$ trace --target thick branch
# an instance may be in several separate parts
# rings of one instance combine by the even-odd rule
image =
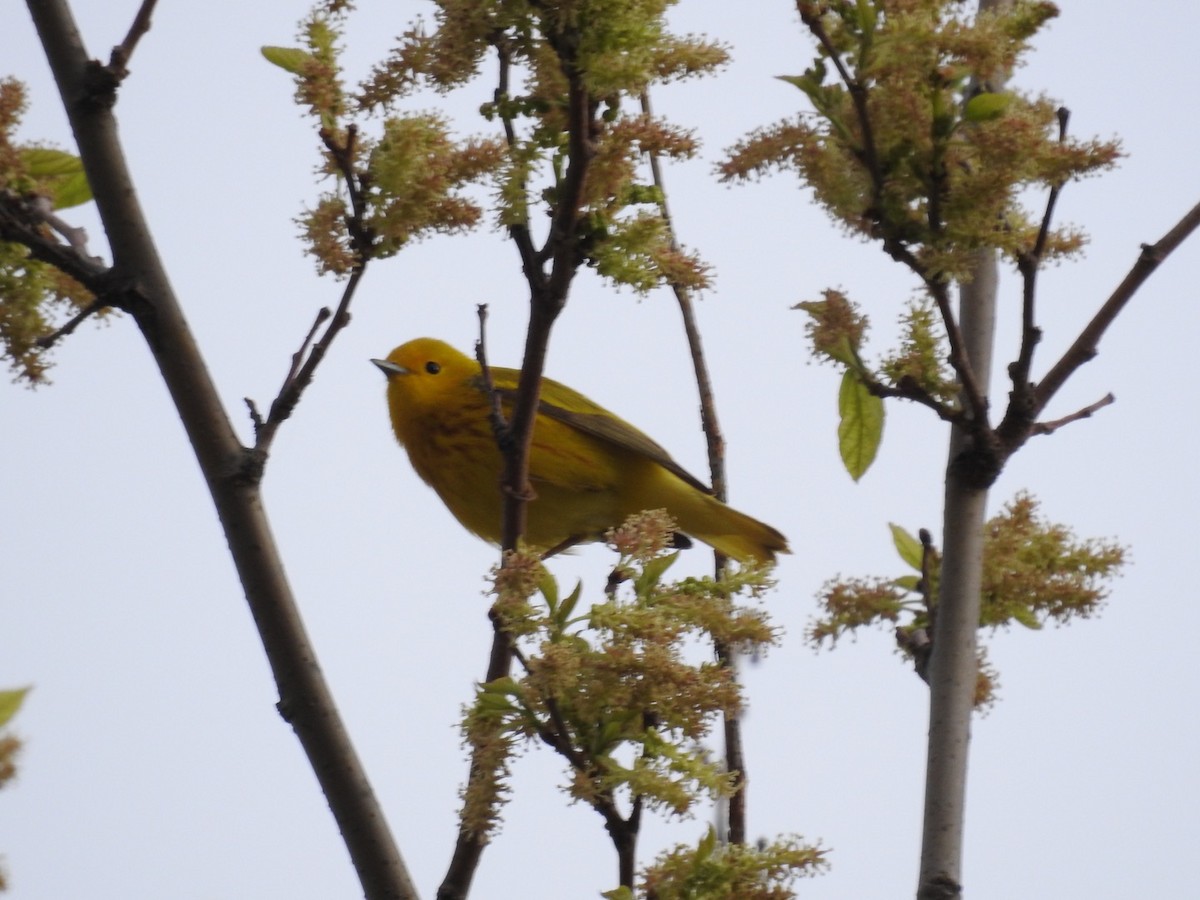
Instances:
[[[115,277],[135,283],[145,300],[131,312],[151,349],[206,479],[280,693],[279,709],[297,733],[337,821],[366,895],[372,898],[416,898],[415,891],[324,680],[295,603],[264,512],[257,482],[244,476],[250,458],[237,439],[162,266],[125,162],[111,109],[115,96],[115,80],[89,59],[66,0],[29,0],[28,6],[51,65],[113,253]]]

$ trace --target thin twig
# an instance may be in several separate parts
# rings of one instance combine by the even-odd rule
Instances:
[[[365,270],[365,263],[352,270],[335,313],[331,315],[326,307],[321,309],[300,350],[293,357],[288,376],[272,404],[262,428],[258,430],[254,447],[256,454],[267,455],[280,425],[291,415],[336,336],[350,321],[349,306]],[[326,319],[329,323],[321,337],[313,344],[312,339],[317,328]],[[305,350],[311,342],[311,348],[304,357]],[[296,363],[301,357],[304,361],[297,367]]]
[[[494,436],[498,445],[503,453],[503,442],[508,433],[507,423],[504,417],[499,392],[496,388],[488,361],[486,345],[486,323],[488,312],[488,304],[481,303],[476,306],[479,323],[479,338],[476,344],[476,358],[480,365],[484,389],[489,398],[489,417]]]
[[[150,30],[152,13],[158,0],[143,0],[141,5],[122,43],[113,48],[108,67],[111,73],[119,80],[125,78],[129,73],[127,67],[129,61],[140,39]]]
[[[670,284],[681,313],[699,395],[702,432],[705,436],[713,494],[723,502],[727,499],[727,483],[725,467],[725,443],[718,421],[714,394],[691,296],[688,289],[675,279]],[[726,771],[733,777],[736,788],[727,801],[726,818],[727,830],[719,839],[735,844],[744,844],[746,837],[746,786],[748,781],[739,718],[736,714],[723,717]],[[679,251],[679,243],[669,208],[661,164],[657,154],[647,153],[653,182],[657,190],[659,208],[673,251]],[[715,641],[714,650],[720,664],[737,680],[737,652],[723,641]],[[648,91],[642,90],[640,98],[642,112],[648,121],[653,115]],[[719,578],[726,563],[724,555],[714,550],[715,575]]]
[[[58,341],[74,332],[76,328],[88,318],[109,307],[104,300],[97,298],[73,316],[63,325],[52,333],[38,338],[35,343],[41,349],[49,349]]]
[[[959,380],[962,392],[966,395],[972,418],[972,427],[976,430],[985,432],[988,428],[988,406],[987,401],[981,390],[967,351],[962,331],[953,310],[946,284],[940,281],[932,281],[926,280],[927,284],[942,317],[950,349],[949,360]]]
[[[37,212],[43,221],[62,236],[70,247],[83,258],[102,264],[102,260],[98,257],[91,255],[87,248],[88,236],[85,228],[71,225],[55,214],[51,200],[47,197],[37,196],[31,199],[30,207]]]
[[[509,88],[511,64],[511,53],[506,37],[501,31],[493,36],[493,43],[498,55],[498,82],[494,97],[503,127],[507,147],[512,154],[517,150],[518,141],[509,105]],[[537,252],[534,246],[528,220],[528,207],[524,204],[522,220],[508,224],[508,231],[517,248],[526,278],[540,280],[544,277],[537,259]],[[526,178],[522,175],[518,194],[524,198],[526,192]]]
[[[8,190],[0,190],[0,240],[20,244],[28,249],[33,258],[57,268],[84,286],[99,298],[105,298],[106,305],[122,308],[119,286],[112,278],[112,271],[100,259],[83,252],[73,244],[66,244],[45,233],[42,224],[51,224],[37,199],[20,196]]]
[[[1036,323],[1036,285],[1049,236],[1055,208],[1064,184],[1060,182],[1051,186],[1037,236],[1031,250],[1020,254],[1017,265],[1023,280],[1022,315],[1022,336],[1017,360],[1009,366],[1009,373],[1013,386],[1012,404],[1026,408],[1031,401],[1032,391],[1030,376],[1034,352],[1042,337],[1042,332]],[[1060,107],[1057,111],[1060,143],[1065,142],[1070,113],[1066,107]]]
[[[1033,415],[1039,414],[1071,375],[1081,366],[1097,355],[1099,342],[1105,332],[1135,293],[1165,259],[1200,226],[1200,203],[1190,209],[1166,235],[1153,245],[1143,245],[1141,253],[1129,272],[1068,349],[1038,384],[1034,392]]]
[[[925,406],[933,411],[942,420],[951,423],[962,422],[963,412],[958,408],[943,402],[918,385],[910,376],[905,376],[894,386],[888,385],[873,378],[866,377],[859,373],[863,384],[872,395],[885,399],[890,398],[906,400]]]
[[[1032,425],[1030,431],[1030,435],[1048,435],[1066,425],[1079,420],[1088,418],[1097,411],[1115,402],[1115,396],[1110,392],[1099,400],[1069,415],[1056,420],[1045,422],[1037,422]]]
[[[805,0],[797,0],[796,5],[802,22],[818,40],[825,52],[827,58],[833,63],[853,102],[862,133],[863,147],[857,152],[871,177],[876,200],[881,195],[883,184],[882,172],[879,166],[871,122],[867,106],[866,89],[860,81],[852,76],[842,60],[842,55],[829,36],[821,19],[824,10],[814,12],[813,5]]]
[[[256,449],[263,453],[267,451],[277,429],[293,410],[303,388],[296,385],[298,376],[320,325],[330,317],[331,312],[327,306],[319,310],[299,349],[291,357],[291,364],[278,393],[272,403],[265,419],[261,416],[255,403],[251,398],[244,398],[255,427]]]
[[[299,351],[292,356],[291,366],[282,386],[261,426],[257,420],[254,454],[260,459],[267,455],[280,425],[290,416],[335,338],[350,321],[349,307],[370,259],[374,243],[374,233],[366,224],[368,209],[359,174],[354,166],[354,153],[358,129],[352,124],[346,128],[345,144],[339,144],[332,132],[322,129],[319,135],[343,177],[352,213],[346,217],[346,228],[357,257],[337,307],[331,314],[327,307],[320,310]],[[317,330],[325,321],[329,323],[320,338],[314,341]],[[252,409],[252,419],[257,410]]]

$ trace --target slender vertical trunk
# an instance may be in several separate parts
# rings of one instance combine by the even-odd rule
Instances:
[[[933,627],[933,646],[928,670],[930,709],[922,848],[917,897],[921,900],[941,900],[961,896],[963,841],[970,728],[977,677],[976,638],[980,614],[982,576],[983,536],[988,489],[973,483],[960,462],[973,441],[968,427],[956,425],[952,430],[945,488],[943,531],[943,557]],[[960,325],[967,355],[980,390],[987,397],[994,339],[997,268],[993,252],[980,250],[973,266],[972,280],[960,290]]]

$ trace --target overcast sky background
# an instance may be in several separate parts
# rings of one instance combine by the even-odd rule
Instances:
[[[0,390],[0,686],[35,685],[14,726],[26,742],[18,780],[0,794],[0,848],[16,900],[74,897],[359,897],[355,874],[297,741],[274,711],[275,689],[197,466],[149,354],[129,319],[105,327],[85,326],[57,351],[52,388]],[[657,111],[699,130],[703,157],[666,172],[679,235],[717,267],[717,285],[698,308],[725,433],[733,504],[783,530],[793,544],[768,603],[786,641],[746,675],[750,834],[800,833],[831,848],[832,871],[800,888],[813,900],[910,897],[916,883],[928,694],[882,632],[816,655],[801,640],[820,583],[837,574],[901,574],[886,522],[939,530],[946,429],[924,409],[891,404],[880,460],[857,486],[842,471],[835,448],[836,373],[808,363],[798,302],[838,286],[869,308],[880,350],[914,281],[875,248],[843,237],[788,176],[734,189],[716,184],[711,166],[741,134],[800,109],[802,94],[770,76],[800,73],[812,55],[791,3],[683,2],[671,16],[678,32],[704,32],[731,44],[734,63],[719,77],[672,87],[654,96]],[[1024,487],[1041,497],[1044,514],[1086,536],[1119,537],[1134,559],[1099,618],[1060,629],[999,633],[987,643],[1001,678],[1000,704],[974,726],[965,875],[970,898],[1193,896],[1200,888],[1192,857],[1200,823],[1197,559],[1195,376],[1200,240],[1192,239],[1152,278],[1048,413],[1057,418],[1114,391],[1117,404],[1021,451],[995,487],[993,509]],[[264,485],[269,514],[321,661],[422,895],[432,898],[453,848],[458,788],[467,770],[455,723],[485,665],[491,632],[482,590],[496,551],[464,532],[412,472],[387,426],[383,381],[368,360],[415,336],[434,335],[469,350],[480,300],[490,303],[490,356],[500,365],[519,361],[528,305],[515,251],[498,231],[433,239],[371,268],[355,302],[354,316],[277,442]],[[117,107],[125,148],[160,249],[232,418],[249,438],[243,396],[268,405],[318,307],[336,303],[341,285],[315,277],[290,220],[314,193],[315,137],[292,103],[290,78],[259,57],[261,44],[292,44],[303,3],[187,4],[165,0],[137,52]],[[1068,187],[1058,210],[1093,235],[1085,260],[1046,272],[1039,303],[1046,332],[1034,369],[1043,373],[1131,265],[1141,243],[1156,240],[1200,197],[1194,88],[1200,5],[1066,1],[1015,84],[1047,92],[1070,107],[1074,134],[1120,135],[1129,156],[1114,174]],[[648,431],[694,473],[707,472],[679,314],[667,291],[641,301],[582,274],[554,335],[547,371]],[[616,885],[616,863],[598,816],[557,793],[563,767],[540,748],[519,761],[503,831],[482,859],[476,897],[588,898]],[[55,90],[23,4],[4,4],[0,70],[29,84],[32,104],[21,136],[73,146]],[[358,77],[426,3],[364,1],[351,21],[347,67]],[[76,3],[90,53],[104,58],[125,33],[137,2]],[[1019,312],[1015,280],[1005,277],[994,395],[1003,397]],[[612,558],[594,546],[552,566],[565,585],[580,577],[596,596]],[[484,79],[451,98],[424,98],[474,131],[493,85]],[[703,833],[703,819],[646,826],[642,858]],[[91,207],[70,211],[109,257]],[[676,571],[707,572],[709,554],[693,550]]]

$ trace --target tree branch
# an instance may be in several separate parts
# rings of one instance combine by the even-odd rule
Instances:
[[[527,502],[534,495],[528,477],[528,459],[540,398],[541,382],[551,330],[567,299],[568,290],[581,261],[578,245],[578,229],[583,192],[594,151],[592,142],[595,106],[574,58],[578,34],[571,28],[545,36],[557,54],[568,81],[568,166],[556,195],[549,234],[542,249],[534,253],[526,225],[508,227],[510,235],[517,245],[530,293],[530,316],[518,386],[505,431],[497,440],[505,460],[501,486],[503,493],[502,549],[507,551],[515,549],[525,529]],[[461,823],[452,859],[437,894],[439,900],[465,899],[485,845],[485,837],[469,830]],[[494,631],[486,682],[507,676],[511,668],[512,641],[494,607],[490,614]],[[502,37],[493,36],[501,61],[497,97],[507,97],[508,60]],[[480,771],[478,753],[473,753],[467,789],[485,775]],[[518,141],[509,117],[502,115],[510,148]],[[552,265],[548,276],[543,268],[546,261]]]
[[[1081,366],[1096,356],[1100,339],[1134,294],[1167,257],[1200,226],[1200,203],[1191,208],[1167,234],[1153,245],[1143,245],[1140,255],[1129,272],[1068,349],[1038,384],[1034,392],[1033,415],[1039,414],[1071,375]]]
[[[23,197],[5,189],[0,191],[0,240],[18,244],[27,248],[33,258],[57,268],[81,284],[99,298],[104,300],[104,305],[122,308],[120,296],[112,294],[118,282],[112,276],[112,270],[99,259],[86,253],[86,248],[73,241],[66,243],[60,242],[46,232],[40,225],[51,225],[38,198]],[[77,233],[83,229],[70,229]]]
[[[238,441],[158,255],[123,155],[112,111],[116,82],[98,80],[66,0],[28,0],[28,7],[49,60],[113,254],[115,279],[135,285],[143,301],[130,310],[156,361],[204,474],[279,691],[278,710],[293,726],[333,812],[366,895],[371,898],[416,898],[416,893],[361,764],[347,734],[306,633],[267,521],[257,480],[245,476],[251,458]]]
[[[715,497],[723,502],[727,501],[727,484],[725,466],[725,443],[718,420],[713,390],[690,292],[685,286],[673,280],[671,286],[681,313],[699,395],[702,430],[705,436],[713,493]],[[732,776],[737,788],[727,801],[727,830],[719,838],[734,844],[744,844],[746,839],[746,786],[748,781],[739,716],[726,714],[723,718],[726,769]],[[656,153],[647,153],[653,182],[658,191],[658,205],[668,233],[672,251],[679,251],[679,243],[669,208],[661,163]],[[731,672],[735,682],[737,678],[737,654],[735,649],[720,641],[715,641],[714,650],[720,664]],[[640,94],[641,109],[647,120],[653,116],[648,90]],[[719,578],[727,561],[719,552],[714,551],[715,574]]]
[[[78,326],[92,316],[101,312],[110,306],[104,301],[97,298],[73,316],[63,325],[51,333],[37,339],[36,344],[40,349],[49,349],[60,340],[74,332]]]
[[[1036,323],[1035,305],[1037,280],[1049,235],[1054,212],[1063,184],[1058,183],[1051,186],[1038,233],[1033,247],[1019,256],[1017,266],[1023,280],[1022,309],[1022,336],[1017,360],[1008,367],[1013,388],[1010,403],[1018,408],[1027,408],[1031,405],[1033,385],[1029,382],[1034,352],[1043,335]],[[1057,111],[1060,144],[1065,141],[1069,119],[1069,110],[1061,106]]]
[[[498,59],[498,82],[494,98],[503,127],[506,143],[510,154],[515,154],[518,147],[518,140],[509,103],[511,99],[509,89],[511,65],[511,53],[506,35],[501,31],[492,36]],[[528,211],[525,179],[522,175],[520,190],[523,206],[522,221],[511,223],[508,227],[509,234],[517,248],[522,265],[522,269],[527,279],[540,281],[543,276],[531,235],[528,219]]]
[[[108,68],[117,79],[124,79],[129,73],[127,67],[129,61],[140,39],[150,30],[152,13],[158,0],[143,0],[141,5],[122,43],[114,47],[111,54]]]
[[[1110,392],[1099,400],[1069,415],[1056,420],[1045,422],[1037,422],[1032,425],[1030,431],[1031,435],[1045,435],[1050,434],[1062,427],[1073,422],[1090,417],[1097,411],[1115,402],[1115,396]]]

